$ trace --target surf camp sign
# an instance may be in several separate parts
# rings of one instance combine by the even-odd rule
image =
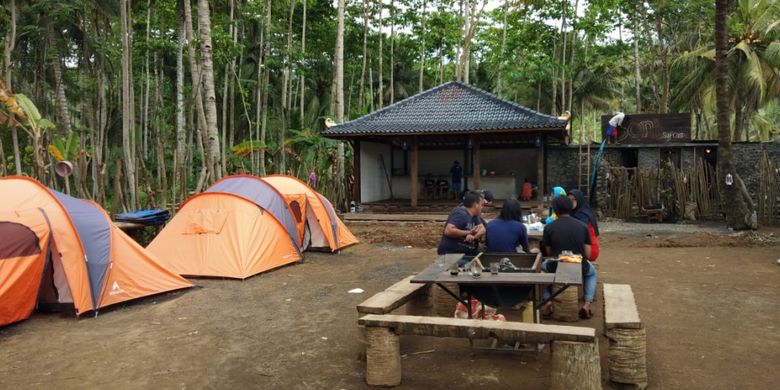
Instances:
[[[623,124],[619,130],[618,135],[618,143],[623,144],[654,144],[677,143],[685,143],[691,141],[691,117],[690,113],[681,113],[679,114],[626,114]],[[601,117],[602,127],[602,136],[606,137],[606,129],[608,122],[612,115],[604,115]]]

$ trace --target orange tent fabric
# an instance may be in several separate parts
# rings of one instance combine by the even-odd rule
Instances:
[[[277,219],[273,215],[254,203],[240,196],[218,192],[204,192],[190,198],[184,203],[179,211],[146,249],[159,256],[164,265],[181,275],[225,277],[244,279],[264,271],[299,261],[302,257],[291,237]]]
[[[27,210],[19,212],[0,214],[0,281],[0,326],[26,319],[30,316],[35,306],[37,296],[49,245],[50,230],[42,210]]]
[[[327,247],[333,252],[359,242],[338,217],[331,203],[323,196],[296,177],[284,175],[270,175],[260,179],[276,188],[285,198],[291,210],[295,210],[299,206],[311,230],[311,247]],[[299,226],[299,236],[304,237],[304,226],[302,222]]]
[[[162,266],[159,260],[136,244],[119,229],[113,225],[104,210],[95,203],[74,198],[49,189],[32,179],[24,177],[9,177],[0,179],[0,212],[18,212],[28,210],[41,210],[45,216],[51,229],[52,242],[57,248],[56,253],[60,256],[52,256],[50,267],[58,303],[72,303],[79,314],[136,298],[193,286],[190,282]]]

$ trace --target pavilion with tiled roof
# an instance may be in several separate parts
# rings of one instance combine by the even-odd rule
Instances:
[[[359,202],[370,202],[394,198],[411,200],[411,206],[417,206],[422,177],[449,178],[449,167],[458,159],[464,168],[464,188],[490,188],[500,200],[517,194],[524,178],[534,181],[544,190],[544,163],[545,145],[549,142],[564,142],[567,134],[567,120],[540,113],[461,82],[451,81],[356,119],[331,127],[322,133],[325,137],[350,141],[354,148],[355,187],[354,199]],[[486,170],[494,174],[481,175]]]

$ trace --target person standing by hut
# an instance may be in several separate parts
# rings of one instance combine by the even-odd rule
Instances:
[[[460,195],[462,189],[461,184],[463,174],[463,170],[458,161],[456,160],[450,170],[452,186],[451,187],[454,197],[454,199],[458,199]]]

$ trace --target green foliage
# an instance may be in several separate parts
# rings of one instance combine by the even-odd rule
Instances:
[[[708,0],[641,2],[625,0],[579,0],[577,13],[573,1],[519,1],[491,1],[480,16],[470,58],[470,82],[480,88],[495,92],[500,78],[502,97],[547,114],[557,113],[570,108],[560,100],[563,91],[572,98],[574,141],[580,128],[592,139],[599,137],[599,115],[620,108],[631,113],[638,105],[635,96],[638,88],[643,112],[658,111],[665,80],[662,53],[669,59],[669,109],[673,112],[693,111],[698,137],[711,138],[714,133],[714,4]],[[330,112],[336,20],[333,0],[307,0],[306,51],[302,52],[303,1],[296,1],[292,23],[291,52],[287,53],[290,0],[271,1],[270,35],[265,33],[267,0],[236,1],[232,20],[229,1],[210,2],[218,127],[225,151],[227,173],[242,171],[256,174],[259,156],[264,153],[268,173],[279,172],[283,155],[287,169],[304,179],[311,169],[318,172],[322,192],[341,207],[348,204],[351,180],[351,148],[346,148],[346,177],[335,177],[338,142],[321,137],[324,118],[335,116]],[[88,165],[102,155],[102,165],[89,168],[84,188],[105,187],[105,202],[115,199],[112,179],[117,158],[122,158],[120,1],[36,0],[17,3],[17,42],[12,57],[13,85],[23,109],[30,112],[19,146],[26,172],[31,170],[33,137],[42,137],[41,146],[52,145],[63,158],[77,159],[81,150]],[[359,102],[363,54],[363,0],[347,1],[345,28],[345,111],[348,118],[356,118],[390,102],[390,68],[396,102],[418,92],[421,49],[424,56],[424,89],[452,80],[463,38],[463,2],[452,0],[394,0],[395,16],[390,18],[390,1],[384,0],[384,13],[378,14],[379,1],[369,0],[364,102]],[[140,182],[150,181],[153,192],[161,189],[160,172],[168,172],[166,188],[172,192],[176,135],[176,42],[181,18],[180,0],[132,1],[132,71],[135,97],[135,139],[149,175]],[[734,107],[744,119],[751,141],[780,138],[780,70],[780,1],[735,0],[729,19],[731,42],[729,65]],[[194,191],[202,161],[193,96],[198,80],[193,80],[188,55],[191,46],[198,52],[197,2],[192,2],[195,37],[184,50],[185,154],[177,162],[185,161],[184,194]],[[61,119],[53,67],[60,66],[74,134],[70,139],[45,118]],[[290,54],[290,105],[282,102],[284,58]],[[258,99],[262,92],[257,73],[260,61],[269,74],[267,107]],[[10,135],[2,134],[6,166],[13,166]],[[383,91],[379,89],[379,41],[383,41]],[[262,115],[266,114],[267,138],[261,141],[257,132]],[[5,37],[10,19],[0,12],[0,36]],[[300,104],[300,76],[305,74],[303,108]],[[268,57],[264,57],[260,39],[269,45]],[[139,195],[143,202],[152,202],[156,196]],[[395,25],[395,42],[390,41],[390,25]],[[424,1],[426,8],[424,28],[421,11]],[[562,32],[559,24],[565,13],[566,21]],[[641,79],[635,79],[637,61]],[[231,26],[239,36],[233,41]],[[103,171],[101,179],[92,176]]]

